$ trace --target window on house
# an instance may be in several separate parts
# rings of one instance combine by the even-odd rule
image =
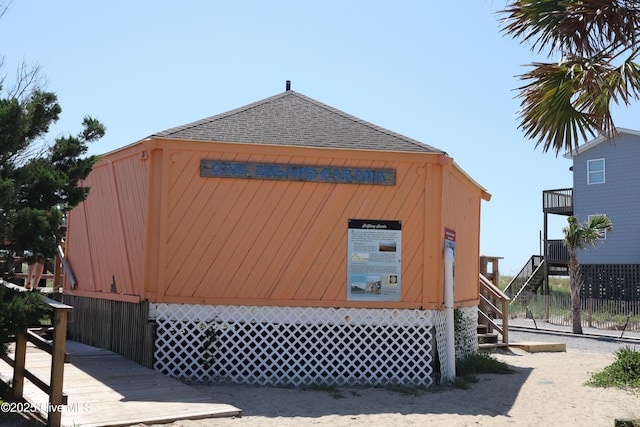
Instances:
[[[588,177],[588,184],[600,184],[605,182],[605,159],[597,159],[593,160],[589,160],[587,163]]]
[[[602,214],[595,214],[593,215],[589,215],[588,217],[588,221],[590,221],[592,217],[601,216],[605,216],[606,218],[606,215]],[[604,229],[602,237],[601,236],[600,240],[606,240],[607,236],[607,231],[605,230]]]

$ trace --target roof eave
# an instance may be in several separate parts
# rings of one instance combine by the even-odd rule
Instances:
[[[572,159],[578,155],[582,154],[587,151],[593,148],[606,141],[611,141],[609,140],[615,139],[615,135],[622,134],[627,134],[635,136],[640,136],[640,131],[630,129],[626,128],[615,128],[615,134],[613,138],[606,138],[605,136],[601,135],[593,139],[578,147],[575,150],[567,152],[562,156],[567,159]]]

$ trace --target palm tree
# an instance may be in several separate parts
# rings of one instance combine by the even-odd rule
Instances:
[[[590,217],[586,224],[580,224],[575,216],[569,216],[568,221],[569,225],[563,228],[564,237],[564,241],[569,253],[569,261],[568,266],[570,282],[570,287],[572,311],[572,332],[575,334],[582,334],[580,292],[582,284],[577,257],[577,250],[585,249],[588,246],[595,246],[595,243],[604,236],[605,231],[610,231],[612,227],[611,221],[606,216],[600,215]]]
[[[535,148],[542,144],[543,153],[552,148],[557,156],[560,151],[573,151],[578,145],[579,135],[584,139],[601,135],[611,139],[616,133],[610,110],[612,102],[629,106],[632,101],[640,99],[640,65],[635,62],[640,54],[640,0],[518,0],[509,2],[503,11],[502,28],[504,33],[531,45],[532,52],[541,53],[546,50],[548,58],[557,57],[551,62],[530,63],[531,70],[518,77],[526,83],[518,89],[522,107],[519,113],[519,127],[525,132],[525,136],[536,140]]]

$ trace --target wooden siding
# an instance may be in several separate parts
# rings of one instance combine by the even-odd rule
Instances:
[[[100,161],[83,184],[91,188],[88,198],[68,215],[67,256],[77,281],[76,291],[85,292],[112,293],[112,284],[115,283],[115,293],[121,295],[140,295],[140,286],[143,282],[143,267],[145,236],[147,177],[146,163],[139,151],[114,159]]]
[[[444,226],[456,230],[458,239],[456,251],[456,301],[464,306],[478,301],[480,202],[489,196],[459,169],[449,157],[437,154],[400,153],[163,140],[146,141],[107,156],[107,162],[94,170],[88,180],[96,190],[81,207],[73,211],[69,240],[77,241],[69,247],[69,260],[83,263],[78,279],[79,289],[107,293],[114,274],[119,292],[131,293],[154,302],[223,304],[425,308],[436,308],[442,306],[443,254]],[[402,290],[400,303],[346,301],[348,222],[349,218],[396,220],[402,221]],[[199,177],[201,159],[323,166],[396,169],[396,186],[385,186]]]
[[[581,223],[587,220],[589,215],[604,214],[612,221],[613,231],[607,234],[606,240],[598,242],[597,247],[578,252],[578,259],[581,264],[640,264],[640,247],[637,243],[640,239],[640,223],[637,219],[637,213],[640,208],[640,193],[635,188],[640,179],[640,170],[636,164],[640,153],[640,137],[628,134],[620,134],[612,143],[604,142],[575,156],[573,166],[575,215]],[[605,183],[587,185],[587,161],[601,158],[605,159]]]
[[[352,160],[312,157],[202,151],[168,150],[166,154],[170,158],[166,234],[168,242],[164,277],[167,285],[165,292],[167,299],[175,301],[188,298],[195,302],[227,302],[240,300],[267,301],[299,301],[304,304],[324,302],[334,304],[345,299],[346,286],[347,226],[349,218],[363,218],[401,220],[403,224],[403,255],[423,254],[421,235],[423,223],[424,183],[415,172],[415,164],[408,162],[396,164],[378,160]],[[397,168],[397,187],[256,180],[207,178],[199,176],[199,163],[204,157],[231,161],[287,163],[367,168]],[[421,263],[406,262],[407,271],[403,271],[403,281],[411,282],[413,277],[420,277]],[[413,286],[404,285],[402,301],[420,302],[421,294]]]
[[[479,263],[474,258],[479,260],[480,246],[480,238],[478,230],[480,229],[480,214],[481,190],[475,186],[462,174],[454,168],[448,168],[443,185],[443,200],[444,226],[456,232],[454,296],[454,300],[460,305],[477,305],[480,291],[478,278],[480,271]]]

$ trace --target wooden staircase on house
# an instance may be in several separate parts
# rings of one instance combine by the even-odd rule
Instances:
[[[544,290],[545,280],[545,261],[543,256],[533,255],[527,262],[520,271],[511,281],[504,290],[504,293],[510,297],[512,302],[513,301],[524,298],[526,292],[537,293],[542,287]]]
[[[480,273],[479,278],[480,292],[478,310],[478,323],[477,330],[479,351],[491,351],[499,347],[508,347],[508,310],[510,298],[498,288],[499,287]]]

